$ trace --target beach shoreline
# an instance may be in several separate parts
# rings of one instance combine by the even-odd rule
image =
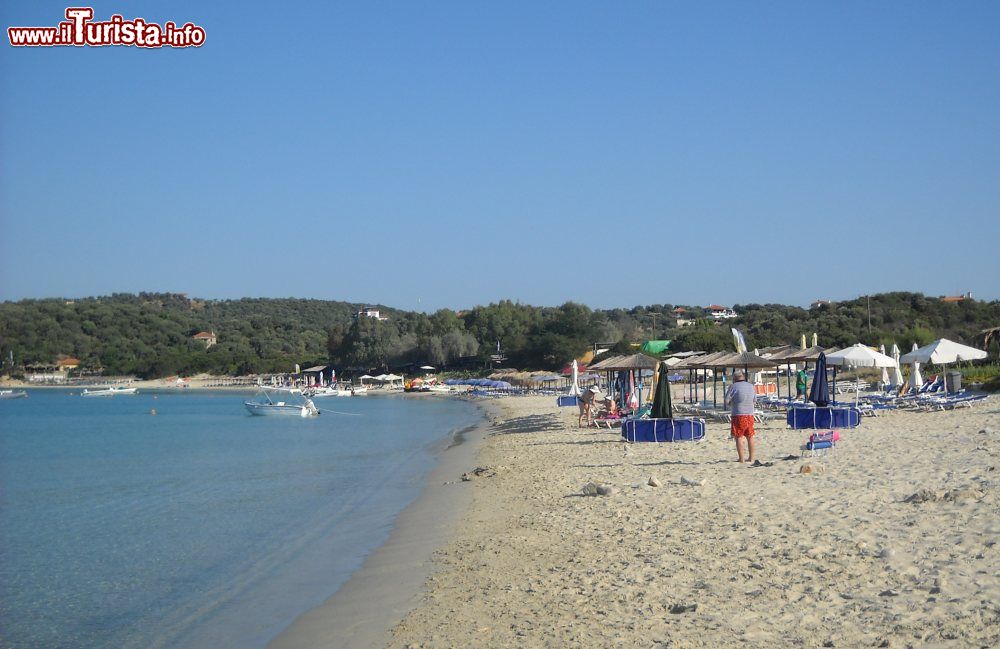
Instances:
[[[485,418],[480,424],[453,432],[416,500],[397,517],[388,540],[370,554],[363,564],[336,593],[321,605],[303,614],[267,644],[270,649],[303,649],[317,647],[384,647],[390,642],[392,629],[419,601],[428,579],[435,568],[432,555],[453,539],[455,528],[471,502],[472,485],[462,480],[462,474],[473,469],[482,445],[487,437],[490,420],[495,414],[491,403],[478,402]]]
[[[435,553],[435,568],[416,605],[394,629],[388,647],[599,646],[877,646],[997,646],[1000,642],[1000,516],[1000,405],[995,398],[977,408],[936,412],[897,412],[864,420],[861,429],[843,430],[837,448],[821,457],[804,457],[800,447],[809,431],[786,429],[783,418],[758,427],[760,468],[737,463],[726,424],[709,422],[707,438],[698,443],[624,444],[617,429],[576,428],[576,408],[557,408],[553,397],[498,399],[502,411],[477,459],[489,471],[472,481],[473,499],[450,541]],[[583,486],[591,482],[609,487],[609,495],[584,496]]]

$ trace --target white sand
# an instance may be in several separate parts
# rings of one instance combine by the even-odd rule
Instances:
[[[700,443],[624,445],[617,431],[576,429],[574,408],[556,408],[553,397],[502,399],[503,423],[494,427],[476,463],[496,469],[496,476],[473,479],[474,500],[453,540],[436,554],[437,571],[430,579],[420,604],[394,629],[391,647],[556,646],[928,646],[1000,646],[1000,495],[1000,397],[976,409],[934,413],[895,413],[864,421],[860,429],[845,432],[835,451],[810,463],[823,466],[823,474],[799,474],[806,460],[782,458],[798,454],[806,434],[776,423],[759,431],[760,458],[775,465],[755,469],[735,462],[735,451],[724,424],[708,424],[708,439]],[[612,496],[581,497],[581,487],[590,480],[615,486]],[[917,503],[903,501],[923,488],[953,498]],[[663,482],[661,487],[646,486],[651,475]],[[701,486],[681,485],[681,478],[705,483]]]

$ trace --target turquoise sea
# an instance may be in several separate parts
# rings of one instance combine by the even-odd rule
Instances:
[[[418,495],[438,453],[450,443],[453,433],[481,421],[479,410],[469,402],[431,397],[377,396],[317,399],[319,407],[358,415],[324,414],[317,418],[251,417],[241,405],[248,395],[209,393],[150,393],[109,398],[83,398],[70,392],[36,390],[26,399],[0,402],[0,647],[262,647],[296,617],[331,596],[389,534],[395,517]]]

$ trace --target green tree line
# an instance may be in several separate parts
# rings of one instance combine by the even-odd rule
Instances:
[[[19,372],[26,366],[50,364],[63,355],[81,359],[82,369],[110,374],[132,374],[147,378],[201,373],[242,374],[290,371],[296,365],[332,363],[342,371],[382,371],[409,364],[448,367],[460,362],[486,367],[497,353],[504,357],[503,365],[528,369],[556,369],[598,343],[622,350],[647,339],[670,339],[672,351],[732,349],[731,326],[740,328],[753,348],[797,343],[801,334],[818,333],[820,344],[831,348],[861,341],[872,345],[897,343],[903,351],[941,336],[972,345],[981,330],[1000,325],[1000,301],[968,301],[949,303],[917,293],[896,292],[863,297],[810,309],[777,304],[734,305],[740,317],[717,324],[702,317],[693,326],[678,328],[672,304],[656,304],[625,309],[597,310],[572,302],[556,307],[537,307],[506,300],[457,313],[446,308],[430,314],[378,307],[385,320],[354,316],[362,304],[323,300],[281,299],[198,300],[175,294],[119,294],[74,300],[42,299],[0,303],[0,346],[5,372]],[[191,337],[202,330],[216,333],[219,342],[209,348]],[[687,313],[701,313],[694,306]]]

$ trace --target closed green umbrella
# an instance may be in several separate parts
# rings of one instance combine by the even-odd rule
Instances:
[[[655,394],[650,415],[652,418],[661,419],[672,419],[672,406],[670,388],[668,377],[669,373],[669,369],[665,362],[661,362],[659,370],[659,379],[657,382]]]

